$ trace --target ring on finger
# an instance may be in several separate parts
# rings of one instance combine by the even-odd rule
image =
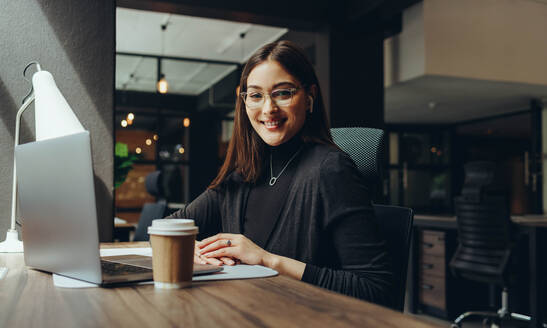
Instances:
[[[229,247],[232,245],[231,240],[227,240],[226,242],[226,246]]]

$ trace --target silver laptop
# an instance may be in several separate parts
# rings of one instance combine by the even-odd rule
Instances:
[[[41,270],[102,285],[148,280],[152,279],[151,258],[133,255],[121,257],[100,258],[94,182],[89,131],[47,140],[34,142],[16,146],[15,151],[20,212],[26,265]],[[202,274],[220,271],[222,267],[194,265],[194,274]]]

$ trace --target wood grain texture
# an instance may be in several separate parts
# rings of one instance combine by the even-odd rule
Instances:
[[[25,268],[22,254],[0,254],[0,266],[7,266],[9,271],[6,277],[0,281],[0,327],[27,327],[31,326],[52,327],[171,327],[179,326],[196,327],[310,327],[314,326],[351,327],[436,327],[431,324],[401,313],[369,303],[321,289],[305,283],[282,276],[269,278],[195,283],[189,288],[177,290],[155,290],[153,285],[137,285],[113,288],[64,289],[53,286],[51,274]],[[126,243],[118,246],[134,247],[148,243]]]

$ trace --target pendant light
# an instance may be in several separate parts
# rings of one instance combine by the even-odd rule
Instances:
[[[166,75],[161,72],[161,58],[158,58],[158,68],[159,78],[157,84],[157,91],[162,94],[166,94],[168,90],[168,83],[165,77],[165,76]],[[162,50],[161,52],[163,57],[164,53],[165,34],[168,23],[169,22],[165,22],[165,23],[161,25],[162,35],[161,33],[162,41]]]

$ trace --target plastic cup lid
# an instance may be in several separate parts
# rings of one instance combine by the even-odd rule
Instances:
[[[152,221],[152,225],[148,227],[148,234],[167,235],[181,235],[198,234],[198,228],[192,219],[158,219]]]

